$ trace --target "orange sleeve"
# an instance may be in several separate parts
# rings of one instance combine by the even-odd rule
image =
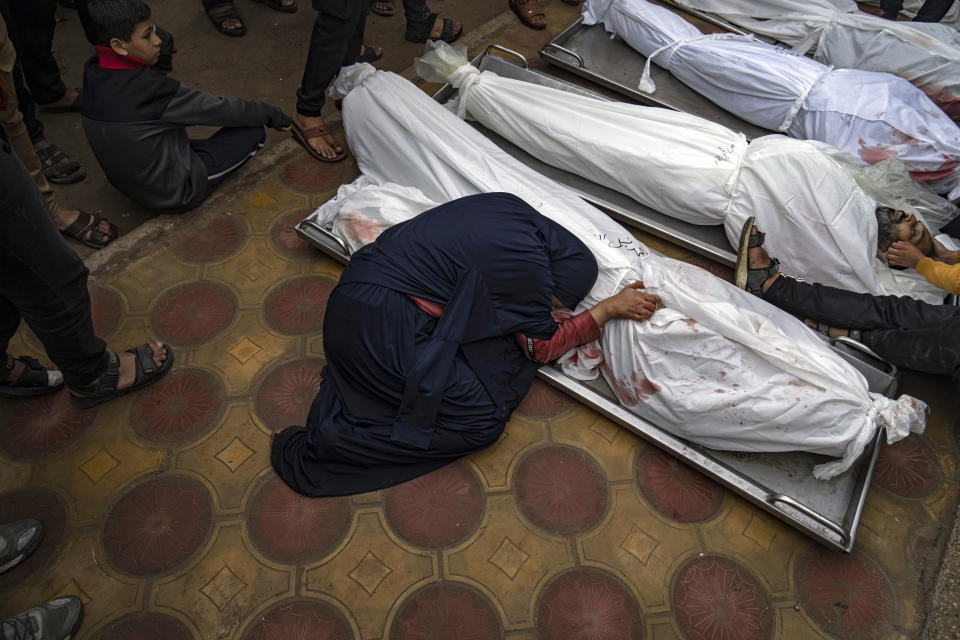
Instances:
[[[951,265],[925,257],[917,265],[916,270],[931,284],[947,291],[952,294],[956,294],[960,295],[960,263]]]

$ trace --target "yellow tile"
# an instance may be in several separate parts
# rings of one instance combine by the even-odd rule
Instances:
[[[578,405],[576,409],[570,413],[550,421],[550,431],[555,441],[581,447],[590,452],[601,465],[609,481],[630,480],[633,476],[633,469],[638,437],[582,405]]]
[[[101,557],[97,533],[81,533],[68,539],[56,559],[40,572],[6,594],[2,606],[13,614],[64,595],[75,595],[83,601],[85,628],[89,629],[101,620],[122,615],[138,609],[143,597],[146,581],[120,576],[108,568]]]
[[[707,551],[729,555],[744,563],[763,582],[765,587],[774,595],[792,590],[791,569],[794,555],[810,542],[807,538],[785,523],[741,499],[731,496],[726,502],[725,509],[719,517],[700,526]]]
[[[506,630],[528,628],[535,622],[535,599],[538,587],[553,575],[574,564],[569,541],[533,529],[518,517],[515,502],[510,495],[488,496],[484,519],[472,541],[453,551],[444,552],[445,576],[471,583],[490,597],[500,614]]]
[[[287,213],[294,210],[311,208],[309,196],[295,192],[285,187],[278,178],[269,181],[257,182],[256,187],[242,198],[231,203],[231,211],[242,214],[254,233],[266,233],[275,221]],[[273,175],[280,175],[279,171]]]
[[[175,576],[159,580],[153,590],[151,601],[160,613],[166,608],[181,612],[189,617],[198,627],[204,640],[239,637],[241,632],[260,612],[276,602],[294,595],[295,568],[276,565],[261,558],[242,536],[241,524],[218,524],[207,552],[187,571]]]
[[[632,486],[612,486],[610,512],[604,522],[592,533],[578,541],[578,549],[584,563],[602,568],[627,577],[625,581],[637,593],[643,612],[662,611],[669,608],[669,578],[684,559],[701,550],[694,526],[670,522],[659,515],[646,503],[640,499]]]
[[[174,467],[192,472],[206,479],[213,490],[218,510],[233,511],[240,509],[246,491],[256,477],[269,468],[270,441],[268,432],[256,424],[250,415],[251,407],[249,403],[241,402],[230,405],[221,423],[209,436],[187,449],[179,451],[174,458]]]
[[[30,475],[31,465],[27,462],[20,462],[0,455],[0,487],[2,487],[2,492],[11,492],[26,486]]]
[[[191,350],[189,357],[190,364],[212,370],[224,382],[227,396],[248,396],[255,391],[254,382],[260,374],[278,360],[287,359],[297,354],[301,339],[296,336],[283,336],[273,333],[265,327],[258,310],[241,311],[229,330],[210,341]]]
[[[785,603],[776,607],[775,612],[776,616],[774,626],[775,632],[773,637],[777,640],[825,640],[829,637],[820,631],[814,623],[810,620],[796,603]]]
[[[224,262],[206,266],[203,273],[205,279],[225,284],[236,294],[241,308],[261,308],[268,292],[281,281],[301,274],[302,267],[300,263],[283,259],[270,248],[267,235],[250,238],[244,250]]]
[[[926,523],[921,511],[909,503],[893,497],[883,491],[874,491],[869,494],[864,507],[856,542],[857,548],[864,549],[875,559],[882,562],[884,570],[892,577],[912,572],[912,568],[908,556],[908,549],[916,531]]]
[[[189,265],[179,261],[166,249],[162,249],[132,263],[110,279],[109,283],[121,296],[128,314],[147,313],[159,296],[168,289],[176,285],[196,281],[200,273],[200,266]]]
[[[73,525],[99,524],[108,507],[123,488],[138,478],[160,470],[165,452],[136,441],[126,424],[125,415],[116,410],[129,406],[129,399],[101,406],[96,420],[81,440],[61,453],[45,458],[42,464],[36,466],[32,484],[55,486],[67,497],[66,503],[71,507]]]
[[[325,254],[318,252],[317,259],[311,262],[309,266],[309,271],[310,275],[321,275],[329,277],[333,279],[338,280],[345,266]]]
[[[547,432],[544,423],[529,421],[515,414],[508,423],[503,435],[490,447],[468,457],[466,461],[476,472],[485,489],[503,489],[508,487],[509,476],[512,472],[512,465],[522,457],[521,452],[547,442]]]
[[[363,638],[384,637],[388,613],[403,596],[425,583],[437,579],[437,566],[434,554],[413,549],[392,539],[384,527],[382,513],[374,508],[357,512],[353,527],[343,548],[330,560],[322,564],[312,565],[305,570],[304,589],[306,594],[324,594],[335,598],[350,610],[359,624]]]
[[[671,617],[667,618],[660,618],[648,620],[647,629],[647,637],[653,640],[685,640],[676,625],[676,621]]]

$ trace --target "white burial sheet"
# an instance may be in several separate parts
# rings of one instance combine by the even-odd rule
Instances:
[[[799,53],[806,53],[815,47],[815,57],[826,64],[841,68],[892,73],[907,80],[918,87],[954,119],[960,119],[960,39],[955,28],[945,24],[892,21],[859,11],[853,0],[675,0],[680,6],[716,14],[748,30],[771,37],[792,47]],[[955,3],[951,13],[956,14],[960,4]],[[602,5],[610,0],[599,0]]]
[[[754,215],[767,234],[767,249],[781,260],[784,270],[809,280],[860,292],[907,294],[936,304],[946,295],[912,272],[892,271],[877,256],[876,198],[890,205],[914,210],[899,193],[878,191],[872,196],[856,183],[860,170],[829,156],[822,144],[795,140],[779,135],[764,136],[748,145],[743,135],[698,117],[666,109],[605,101],[480,71],[467,62],[465,51],[440,43],[415,63],[419,74],[431,82],[450,81],[458,90],[457,115],[467,115],[541,160],[625,194],[662,213],[694,224],[722,224],[733,247],[745,220]],[[904,179],[896,191],[937,199]],[[952,216],[939,216],[935,230]]]
[[[850,69],[833,69],[797,53],[746,37],[727,34],[704,36],[696,27],[669,9],[641,0],[611,0],[603,17],[596,14],[595,0],[588,0],[584,15],[602,21],[607,31],[615,34],[651,61],[669,70],[677,79],[732,113],[756,125],[800,139],[823,141],[845,151],[865,166],[893,156],[902,160],[915,180],[952,200],[960,200],[960,128],[922,92],[903,79],[890,74]],[[646,71],[639,89],[650,93],[656,90]]]
[[[835,354],[800,321],[692,265],[659,256],[634,239],[628,231],[563,187],[527,168],[401,77],[361,63],[342,70],[334,87],[342,97],[346,136],[363,175],[315,213],[318,223],[347,231],[360,228],[363,232],[349,240],[354,246],[371,240],[376,231],[438,203],[475,193],[503,191],[513,193],[581,238],[597,258],[600,276],[579,310],[593,305],[632,282],[642,280],[649,292],[659,295],[665,306],[648,322],[613,320],[604,327],[601,345],[589,345],[565,356],[567,373],[594,377],[598,366],[626,407],[679,435],[715,448],[746,451],[808,451],[842,458],[816,467],[815,476],[827,479],[850,468],[878,427],[886,427],[889,442],[925,427],[925,404],[906,395],[895,401],[869,392],[863,376]]]

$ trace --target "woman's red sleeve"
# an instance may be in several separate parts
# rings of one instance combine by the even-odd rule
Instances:
[[[577,315],[558,320],[558,328],[553,337],[548,340],[535,339],[519,333],[515,334],[516,338],[527,358],[540,364],[544,364],[557,359],[570,350],[581,345],[597,340],[600,336],[600,328],[588,310]]]

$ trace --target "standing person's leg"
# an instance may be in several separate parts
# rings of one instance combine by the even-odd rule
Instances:
[[[903,0],[881,0],[880,4],[884,17],[891,20],[896,20],[903,6]]]
[[[940,22],[953,5],[954,0],[926,0],[917,13],[913,20],[917,22]]]
[[[403,5],[406,23],[405,39],[412,42],[424,42],[429,39],[434,40],[438,39],[450,43],[458,39],[462,32],[462,25],[448,18],[442,18],[437,14],[431,12],[426,0],[403,0]]]
[[[210,195],[221,183],[262,148],[266,138],[264,127],[230,127],[222,128],[209,138],[190,141],[191,148],[202,160],[207,170],[206,198]]]
[[[14,43],[27,85],[37,103],[55,111],[79,109],[79,93],[74,89],[68,89],[63,82],[60,70],[52,51],[56,22],[56,0],[33,0],[25,2],[15,0],[9,3],[13,24],[8,24],[11,39]]]
[[[323,121],[321,115],[326,89],[344,61],[358,56],[362,41],[356,42],[356,33],[359,21],[364,17],[366,8],[362,0],[339,0],[329,3],[314,1],[314,6],[317,10],[300,88],[297,93],[294,135],[315,158],[329,162],[343,160],[347,154],[330,134]]]

